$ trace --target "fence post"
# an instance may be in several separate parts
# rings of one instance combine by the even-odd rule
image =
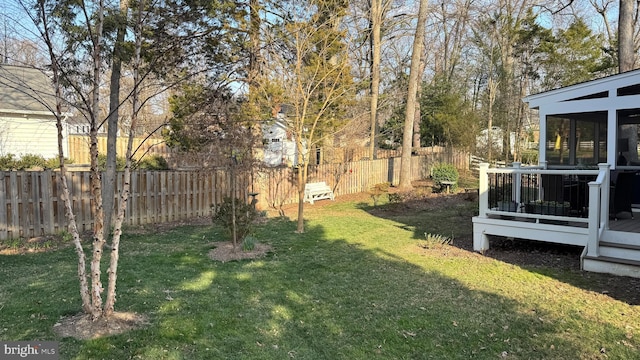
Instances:
[[[521,201],[521,191],[522,173],[520,172],[521,166],[521,162],[513,162],[512,165],[515,170],[512,176],[512,192],[513,196],[512,200],[517,204],[517,210]]]
[[[539,185],[538,188],[538,199],[544,199],[544,190],[542,186],[542,174],[538,174],[537,177],[537,181]],[[541,161],[540,160],[539,165],[542,169],[547,170],[547,161]]]
[[[486,218],[488,209],[489,190],[488,173],[489,163],[480,163],[479,168],[479,218]],[[477,227],[474,223],[473,230],[473,247],[474,251],[482,252],[489,249],[489,240],[487,236],[484,232],[481,227]]]
[[[600,216],[599,225],[603,223],[603,228],[609,229],[609,204],[611,200],[610,197],[610,164],[602,163],[598,165],[600,172],[604,172],[604,178],[600,190]]]
[[[481,163],[479,166],[479,216],[484,218],[488,217],[485,215],[488,210],[489,202],[489,193],[488,174],[487,172],[489,167],[489,163]]]
[[[588,184],[589,188],[589,206],[588,229],[587,256],[596,257],[599,255],[599,216],[600,210],[598,206],[598,202],[600,198],[599,194],[600,190],[600,186],[605,184],[599,184],[595,182],[591,182]]]

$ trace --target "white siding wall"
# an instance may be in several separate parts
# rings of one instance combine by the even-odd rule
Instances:
[[[274,166],[285,165],[289,166],[297,164],[296,151],[296,146],[294,142],[290,140],[287,140],[287,133],[285,128],[280,123],[275,123],[270,126],[264,128],[263,134],[266,144],[264,148],[264,163],[269,166]]]
[[[28,115],[23,117],[12,115],[0,114],[0,155],[13,154],[19,157],[25,154],[34,154],[41,155],[46,158],[50,158],[58,156],[57,134],[56,122],[52,117]],[[65,154],[68,153],[67,131],[67,127],[63,126],[64,131],[63,135],[65,140],[63,146]]]

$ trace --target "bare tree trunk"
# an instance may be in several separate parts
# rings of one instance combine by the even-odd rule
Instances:
[[[421,146],[421,136],[420,132],[421,126],[421,112],[420,105],[417,103],[414,113],[413,130],[412,149],[419,149]],[[422,90],[418,90],[418,99],[420,95],[421,91]]]
[[[112,242],[111,246],[110,263],[109,267],[107,271],[108,277],[107,295],[106,296],[103,314],[106,317],[113,315],[116,298],[116,289],[119,254],[119,245],[122,233],[122,225],[124,221],[124,216],[130,191],[131,174],[130,169],[132,161],[128,160],[124,172],[123,188],[121,191],[121,197],[114,228]],[[132,134],[130,137],[127,152],[130,153],[132,148]]]
[[[411,163],[413,123],[414,113],[416,105],[417,89],[421,75],[419,72],[420,66],[420,61],[425,33],[425,24],[427,13],[428,0],[420,0],[420,4],[416,29],[413,45],[409,80],[405,118],[401,164],[399,188],[402,191],[408,191],[412,189],[411,178]]]
[[[99,101],[100,67],[102,62],[101,55],[102,29],[104,10],[102,1],[100,1],[99,8],[96,12],[97,17],[95,31],[92,36],[93,85],[91,97],[91,103],[92,107],[90,117],[91,124],[90,137],[91,143],[90,147],[91,159],[91,187],[94,200],[92,203],[92,214],[94,215],[93,240],[93,249],[91,265],[91,286],[92,310],[91,314],[93,319],[99,318],[102,314],[102,295],[103,290],[101,280],[101,270],[100,266],[103,248],[105,243],[103,229],[104,214],[102,201],[101,176],[98,166],[98,155],[97,138],[98,124],[97,117],[100,112]]]
[[[116,299],[116,289],[117,275],[119,256],[119,245],[122,233],[122,226],[124,219],[124,215],[130,190],[130,181],[131,177],[130,168],[130,159],[125,166],[123,186],[121,193],[121,200],[114,226],[113,237],[111,246],[110,263],[109,267],[107,271],[108,279],[107,293],[103,312],[103,316],[108,317],[112,315],[114,311],[114,307]],[[132,140],[129,140],[128,151],[131,151],[132,145]]]
[[[298,160],[297,169],[297,173],[298,203],[298,211],[297,226],[296,233],[304,233],[304,219],[303,215],[304,209],[304,194],[308,171],[308,159],[303,154],[303,144],[302,139],[298,136],[296,141],[297,145],[297,156]]]
[[[232,163],[229,168],[230,170],[231,203],[231,209],[232,231],[232,235],[233,249],[236,250],[238,241],[237,236],[236,210],[236,180],[235,165],[232,159]]]
[[[489,81],[487,86],[489,93],[488,115],[487,136],[487,160],[490,161],[492,160],[493,134],[492,135],[493,120],[493,107],[496,96],[497,84],[491,75],[488,81]]]
[[[251,43],[251,50],[249,56],[249,63],[248,80],[250,91],[255,89],[257,82],[262,60],[260,52],[260,32],[261,20],[259,14],[260,6],[258,0],[249,0],[250,20],[249,34]]]
[[[91,190],[94,200],[92,203],[92,212],[94,215],[93,238],[93,246],[91,266],[91,281],[92,317],[95,319],[101,316],[102,308],[102,299],[101,295],[103,291],[101,280],[101,270],[100,266],[103,248],[105,243],[103,232],[103,215],[100,172],[97,165],[98,150],[97,147],[97,130],[93,127],[90,134],[91,142],[91,147],[90,151],[92,160],[91,171]]]
[[[57,60],[57,57],[53,51],[54,47],[49,26],[49,20],[43,2],[38,2],[37,7],[38,14],[43,28],[42,29],[41,35],[46,45],[51,63],[56,106],[55,110],[58,146],[58,155],[60,167],[59,178],[62,189],[61,197],[65,208],[65,215],[67,219],[69,232],[72,236],[74,245],[78,259],[77,273],[80,286],[80,293],[82,304],[82,308],[85,313],[91,313],[91,300],[89,286],[87,281],[86,266],[86,258],[75,219],[72,206],[70,193],[67,181],[67,171],[64,158],[62,114],[62,91],[60,83],[60,71]]]
[[[128,139],[126,155],[126,162],[124,174],[123,188],[120,195],[120,204],[115,222],[111,249],[110,264],[107,271],[108,275],[108,282],[107,293],[103,313],[106,318],[113,314],[115,308],[117,275],[119,258],[119,245],[122,233],[122,228],[126,208],[130,192],[131,174],[131,159],[132,155],[134,134],[133,129],[136,127],[138,115],[140,110],[139,93],[140,78],[139,73],[139,68],[141,61],[142,35],[142,13],[146,2],[142,0],[139,6],[139,11],[136,24],[135,35],[136,42],[133,68],[134,88],[132,94],[132,109],[131,130]]]
[[[608,2],[602,2],[601,4],[597,4],[595,0],[591,0],[590,3],[595,9],[597,13],[601,15],[605,28],[608,43],[611,44],[616,40],[610,24],[609,19],[607,12],[608,8],[612,3]]]
[[[420,102],[422,94],[422,85],[418,84],[416,96],[417,99],[415,109],[414,117],[413,134],[412,147],[418,150],[421,146],[421,107]],[[426,54],[421,55],[419,74],[423,74],[426,67]]]
[[[634,0],[620,0],[619,10],[618,45],[618,49],[619,71],[620,73],[633,70],[635,53],[634,48],[633,32],[634,18],[633,20],[634,12]]]
[[[59,179],[62,189],[61,197],[64,204],[65,211],[65,215],[67,219],[69,232],[72,236],[74,245],[78,259],[77,273],[80,286],[80,293],[82,304],[82,308],[85,313],[92,313],[92,305],[86,271],[86,258],[79,234],[72,205],[70,193],[67,181],[67,171],[64,160],[63,139],[63,131],[61,109],[61,95],[60,86],[56,75],[54,75],[54,80],[56,96],[56,125],[58,133],[58,149],[60,169],[59,175]],[[54,74],[56,74],[58,70],[53,70]],[[53,67],[56,68],[55,61]]]
[[[108,238],[112,220],[112,215],[114,211],[115,181],[116,173],[116,161],[117,155],[116,146],[118,129],[120,101],[120,82],[125,34],[127,26],[128,0],[120,0],[120,12],[117,17],[118,21],[117,33],[113,51],[112,68],[110,79],[109,112],[107,119],[107,140],[106,163],[105,179],[103,191],[104,223],[105,223],[104,234],[104,239]]]
[[[381,26],[383,10],[382,9],[382,0],[371,0],[370,13],[370,58],[371,86],[370,90],[371,94],[370,105],[370,159],[376,159],[376,146],[378,129],[377,118],[377,114],[379,94],[380,74],[381,40]]]
[[[620,0],[619,9],[618,34],[618,51],[619,73],[633,70],[635,59],[635,52],[633,35],[634,23],[634,0]],[[621,126],[619,138],[627,138],[631,144],[637,144],[638,140],[637,128],[638,124],[629,124]],[[637,161],[637,156],[636,152],[632,151],[628,155],[630,161]]]
[[[296,233],[304,233],[304,219],[303,215],[304,209],[304,194],[305,182],[303,174],[302,176],[303,169],[298,167],[297,181],[298,185],[298,209],[297,226]]]

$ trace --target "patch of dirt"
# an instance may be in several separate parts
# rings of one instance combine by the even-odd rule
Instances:
[[[92,322],[90,315],[82,313],[62,319],[54,325],[54,332],[61,337],[70,337],[81,340],[93,339],[107,336],[120,334],[132,330],[143,328],[149,324],[148,319],[143,315],[127,312],[116,312],[108,318],[101,318]]]
[[[271,251],[271,246],[266,244],[256,243],[253,249],[248,251],[243,251],[241,244],[238,244],[234,250],[233,242],[218,242],[213,244],[214,248],[209,253],[209,257],[213,260],[224,262],[261,258]]]

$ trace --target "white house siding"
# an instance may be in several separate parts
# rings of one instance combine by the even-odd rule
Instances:
[[[13,154],[19,157],[26,154],[33,154],[40,155],[46,158],[52,158],[58,156],[57,131],[55,119],[51,117],[33,115],[17,116],[14,114],[0,114],[0,155]],[[67,127],[63,126],[64,131],[63,136],[65,140],[63,143],[63,151],[68,154],[68,144],[66,140],[68,138]]]
[[[296,146],[295,142],[287,138],[287,132],[283,123],[277,121],[272,124],[263,128],[263,136],[265,141],[264,152],[264,163],[269,166],[277,166],[284,165],[289,166],[296,165],[297,161],[296,154]]]

